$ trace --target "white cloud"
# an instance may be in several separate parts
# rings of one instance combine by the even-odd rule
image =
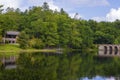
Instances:
[[[109,13],[107,13],[105,17],[94,17],[91,19],[98,21],[98,22],[101,21],[108,21],[112,22],[116,20],[116,19],[120,19],[120,8],[116,9],[114,9],[112,8]]]
[[[116,19],[120,19],[120,8],[116,9],[114,9],[112,8],[108,14],[106,16],[107,21],[115,21]]]
[[[72,19],[73,18],[79,19],[83,17],[83,16],[77,13],[77,16],[76,13],[69,13],[69,15]]]
[[[72,13],[81,11],[79,9],[84,7],[89,8],[90,7],[103,6],[108,6],[111,4],[106,0],[56,0],[54,1],[57,6],[59,6],[59,8],[63,8],[67,13]]]
[[[57,6],[55,4],[53,0],[0,0],[0,4],[5,6],[2,8],[6,9],[7,7],[20,8],[23,12],[26,8],[27,9],[32,6],[42,6],[44,2],[47,2],[49,5],[50,9],[55,10],[55,9],[59,10],[61,9]]]
[[[71,9],[79,7],[89,7],[102,6],[106,6],[110,5],[108,1],[106,0],[58,0],[60,1],[56,1],[56,4],[61,7],[66,9],[70,9],[71,7]]]
[[[61,9],[59,7],[55,5],[53,1],[52,1],[48,3],[50,8],[50,9],[55,10],[55,9],[59,11]]]
[[[2,8],[6,9],[8,7],[18,8],[19,7],[20,1],[18,0],[0,0],[0,4],[5,6]]]
[[[110,3],[106,0],[71,0],[71,2],[80,6],[108,6],[109,4]]]
[[[92,19],[99,22],[102,21],[106,21],[106,18],[104,17],[93,17]]]
[[[47,2],[49,6],[50,9],[55,10],[55,9],[59,10],[61,9],[57,6],[55,4],[53,0],[29,0],[27,2],[29,7],[30,6],[42,6],[44,2]]]

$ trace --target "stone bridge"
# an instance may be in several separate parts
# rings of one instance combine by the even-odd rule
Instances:
[[[119,56],[120,58],[120,45],[116,45],[108,44],[100,44],[98,47],[98,55],[101,56]]]

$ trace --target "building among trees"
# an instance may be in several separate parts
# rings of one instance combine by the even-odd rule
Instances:
[[[3,42],[6,43],[11,43],[12,44],[17,42],[17,38],[19,34],[19,32],[15,31],[7,31],[5,34],[4,38],[3,36]]]

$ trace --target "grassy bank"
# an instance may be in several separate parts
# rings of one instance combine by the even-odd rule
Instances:
[[[1,45],[0,46],[0,56],[18,56],[19,53],[23,52],[27,53],[36,52],[56,52],[58,50],[54,49],[22,49],[18,46],[20,45],[10,44],[3,44]]]
[[[7,52],[55,52],[57,50],[55,49],[22,49],[18,46],[20,45],[8,44],[3,44],[1,45],[0,46],[0,53]]]
[[[9,44],[1,44],[0,47],[0,52],[8,51],[6,52],[12,51],[16,51],[23,50],[19,48],[19,45]]]

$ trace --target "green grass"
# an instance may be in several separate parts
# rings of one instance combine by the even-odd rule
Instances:
[[[35,49],[31,48],[27,49],[22,49],[18,46],[20,45],[10,44],[1,44],[0,47],[0,56],[6,56],[17,55],[21,52],[29,52],[27,53],[32,52],[56,52],[56,49]]]
[[[0,46],[0,52],[10,52],[8,51],[13,52],[20,51],[21,49],[20,50],[19,45],[11,44],[3,44],[1,45]]]
[[[19,45],[11,44],[1,44],[0,47],[0,56],[10,56],[14,55],[14,56],[18,55],[18,51],[22,50],[19,48]]]

